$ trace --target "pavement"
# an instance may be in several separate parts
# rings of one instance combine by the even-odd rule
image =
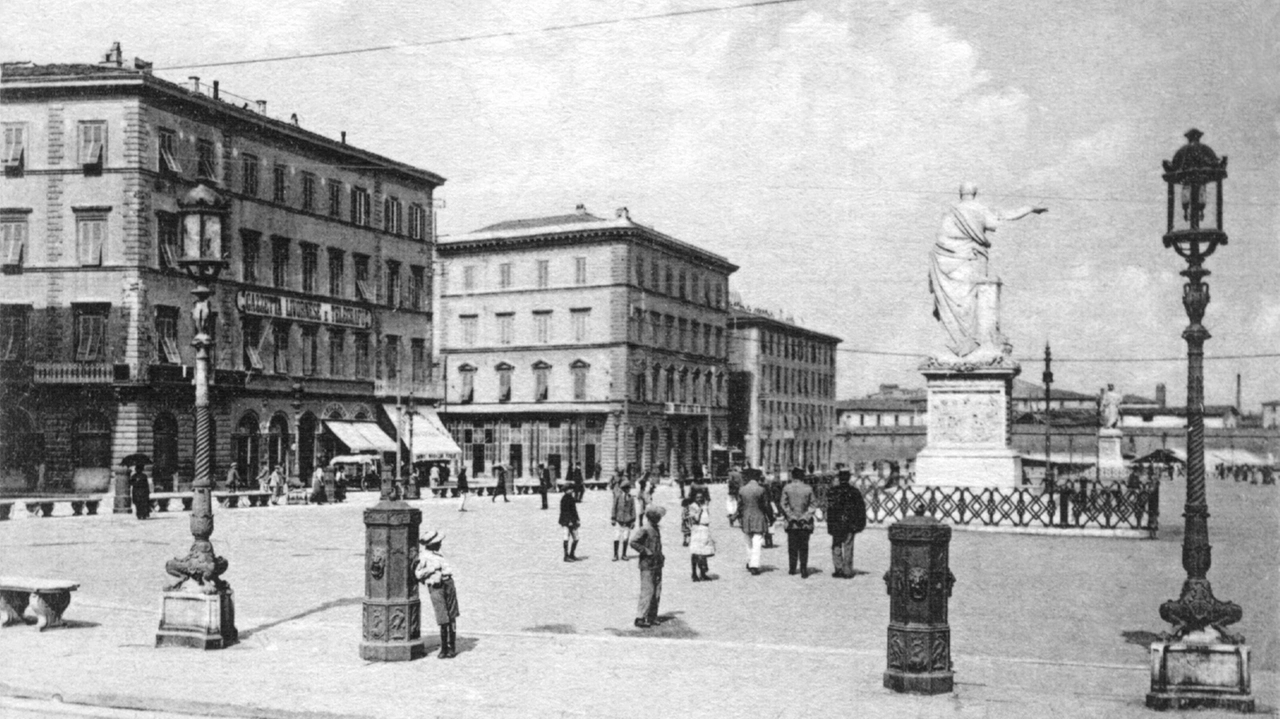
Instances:
[[[557,504],[542,512],[537,496],[511,496],[509,504],[472,497],[461,514],[456,499],[420,499],[424,527],[446,531],[444,553],[455,566],[460,606],[457,659],[372,664],[358,657],[365,543],[361,512],[377,499],[372,493],[351,493],[347,504],[216,510],[213,542],[229,561],[241,643],[219,652],[153,648],[166,560],[185,553],[191,541],[185,512],[163,513],[141,522],[126,514],[0,521],[0,573],[65,578],[82,583],[65,615],[69,626],[37,634],[33,625],[0,629],[0,716],[9,717],[623,717],[816,717],[1148,717],[1143,700],[1149,687],[1148,644],[1169,627],[1159,620],[1158,604],[1177,595],[1184,575],[1180,565],[1182,483],[1164,484],[1160,538],[1152,540],[954,532],[949,556],[957,581],[949,609],[957,690],[935,697],[898,695],[882,687],[889,602],[882,579],[890,553],[885,528],[871,527],[856,540],[856,579],[833,579],[827,538],[820,525],[811,545],[811,577],[788,576],[784,534],[765,556],[766,573],[747,574],[742,534],[723,521],[724,486],[713,487],[713,527],[720,553],[709,561],[716,581],[692,583],[680,539],[677,489],[661,486],[655,499],[669,508],[663,535],[668,560],[659,628],[633,628],[639,576],[634,562],[613,562],[608,493],[588,492],[580,510],[584,522],[578,563],[562,563]],[[1209,480],[1214,593],[1244,606],[1244,620],[1232,628],[1247,637],[1253,653],[1253,689],[1260,713],[1275,713],[1280,705],[1280,488]],[[439,644],[429,614],[423,636],[429,652]],[[1203,710],[1196,717],[1229,716]]]

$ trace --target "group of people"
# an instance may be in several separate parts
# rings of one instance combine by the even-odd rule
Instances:
[[[1230,478],[1237,482],[1248,482],[1252,484],[1257,484],[1270,485],[1275,483],[1274,470],[1270,465],[1245,465],[1241,464],[1229,465],[1219,462],[1215,467],[1215,473],[1219,480],[1224,480]]]

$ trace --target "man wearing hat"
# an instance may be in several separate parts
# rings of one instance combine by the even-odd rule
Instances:
[[[764,487],[759,482],[761,472],[757,469],[749,469],[747,475],[747,482],[739,491],[739,507],[740,523],[749,552],[747,567],[752,575],[758,575],[760,571],[761,551],[763,547],[765,533],[774,520],[773,511]]]
[[[436,623],[440,626],[441,647],[438,657],[446,659],[456,657],[456,619],[459,615],[458,604],[451,566],[439,552],[445,536],[441,531],[430,531],[418,540],[421,547],[415,565],[415,578],[427,587],[434,611]]]
[[[580,522],[577,505],[581,497],[570,487],[566,487],[561,496],[559,523],[565,530],[563,543],[564,553],[563,562],[570,562],[577,561],[576,554],[576,548],[578,544],[578,529]]]
[[[657,526],[667,511],[661,506],[652,506],[644,512],[645,523],[633,534],[630,544],[639,557],[640,580],[640,595],[634,625],[639,628],[647,628],[656,624],[662,587],[662,571],[664,560],[660,532]]]
[[[849,483],[851,472],[847,469],[841,469],[827,496],[827,528],[832,540],[833,578],[850,578],[854,576],[853,561],[854,540],[856,533],[863,531],[866,525],[866,508],[864,499],[860,491]]]
[[[613,542],[613,560],[617,561],[619,557],[619,549],[621,544],[622,560],[627,560],[627,552],[631,531],[634,527],[636,518],[634,497],[630,494],[631,484],[629,480],[623,479],[620,484],[614,490],[611,524],[615,529],[615,538]]]
[[[792,470],[790,480],[783,489],[780,504],[786,520],[786,530],[788,541],[789,574],[794,575],[799,571],[801,578],[807,578],[808,573],[807,569],[809,540],[814,528],[815,515],[813,490],[804,480],[804,471],[798,467]]]

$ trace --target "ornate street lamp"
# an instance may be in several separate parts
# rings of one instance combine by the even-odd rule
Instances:
[[[1223,629],[1243,618],[1240,605],[1215,599],[1207,575],[1212,560],[1207,527],[1208,511],[1205,486],[1204,441],[1203,345],[1210,335],[1201,322],[1210,299],[1209,286],[1202,280],[1211,273],[1202,264],[1220,246],[1228,243],[1223,229],[1223,201],[1222,182],[1226,177],[1227,157],[1218,158],[1210,147],[1200,144],[1201,132],[1193,128],[1185,134],[1188,142],[1163,164],[1168,191],[1167,231],[1163,238],[1164,247],[1172,247],[1189,265],[1179,273],[1188,279],[1183,288],[1183,304],[1191,322],[1182,334],[1188,345],[1187,406],[1187,489],[1182,564],[1187,574],[1179,598],[1160,605],[1160,617],[1175,626],[1168,640],[1152,644],[1152,690],[1147,695],[1147,706],[1160,709],[1206,706],[1252,711],[1255,703],[1250,695],[1249,651],[1242,638]]]
[[[209,403],[209,362],[211,345],[209,299],[213,292],[212,286],[227,264],[223,250],[230,205],[218,192],[202,181],[178,202],[182,218],[182,254],[177,263],[195,282],[192,316],[195,328],[194,346],[196,351],[194,374],[195,408],[195,472],[190,527],[194,541],[187,555],[167,561],[165,571],[179,580],[165,589],[160,626],[156,638],[156,646],[185,646],[206,649],[222,648],[236,642],[238,634],[234,624],[233,592],[221,576],[229,566],[226,559],[215,555],[210,537],[213,532],[211,458],[213,452]]]

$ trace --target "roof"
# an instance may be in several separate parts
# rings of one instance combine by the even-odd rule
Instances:
[[[12,93],[19,89],[54,88],[63,87],[79,93],[86,84],[100,83],[99,87],[127,93],[127,88],[137,88],[136,92],[143,93],[147,89],[196,104],[201,107],[247,122],[259,124],[288,136],[295,141],[301,140],[321,146],[327,150],[379,165],[381,170],[395,172],[421,182],[439,185],[446,181],[442,176],[333,139],[296,125],[203,93],[153,75],[149,69],[140,69],[123,66],[76,63],[59,63],[40,65],[27,62],[7,62],[0,65],[0,77],[6,102],[12,98]]]
[[[510,220],[492,224],[475,231],[476,233],[531,229],[595,222],[603,222],[603,219],[585,212],[566,215],[560,215],[536,218]]]
[[[921,411],[926,401],[922,396],[919,400],[876,398],[868,398],[841,400],[836,402],[836,412],[859,411],[908,411],[912,412]]]
[[[803,327],[793,322],[785,321],[773,316],[752,311],[739,306],[731,306],[730,313],[735,329],[740,326],[763,325],[769,325],[802,334],[826,340],[833,344],[837,344],[843,341],[841,338]]]
[[[1134,415],[1155,415],[1186,416],[1187,412],[1185,405],[1157,407],[1126,406],[1121,405],[1120,410],[1121,414]],[[1205,405],[1203,411],[1204,416],[1221,416],[1229,414],[1240,414],[1234,405]]]

